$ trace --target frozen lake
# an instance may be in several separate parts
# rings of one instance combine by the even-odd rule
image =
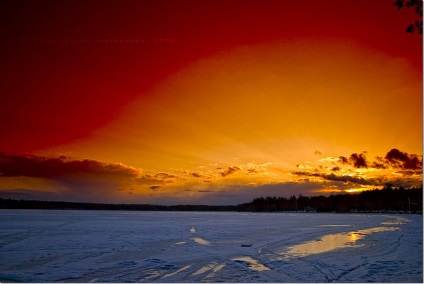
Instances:
[[[0,210],[0,281],[37,282],[371,282],[423,282],[422,215],[283,213],[247,213],[225,212],[220,213],[198,212],[157,212]]]

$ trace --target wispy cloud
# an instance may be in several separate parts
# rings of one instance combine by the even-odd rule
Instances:
[[[139,178],[136,179],[136,182],[141,185],[149,185],[160,184],[164,184],[166,181],[162,179],[157,178],[153,175],[144,175]]]
[[[319,162],[336,162],[340,159],[336,157],[324,157],[326,158],[322,158],[317,161]]]
[[[173,184],[177,181],[181,179],[179,176],[165,172],[158,172],[160,173],[152,174],[146,174],[137,178],[133,179],[134,184],[143,186],[143,188],[147,188],[151,190],[152,191],[156,191],[159,189],[163,189],[163,187],[168,186]]]
[[[201,178],[205,177],[205,175],[199,172],[190,172],[189,174],[193,177],[197,178]]]

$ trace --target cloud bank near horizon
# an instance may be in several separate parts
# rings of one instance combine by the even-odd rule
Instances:
[[[315,195],[369,189],[383,186],[390,183],[396,186],[410,187],[422,185],[422,156],[407,153],[393,148],[383,157],[376,156],[374,160],[368,157],[366,152],[354,153],[349,156],[329,157],[319,157],[316,169],[310,165],[297,165],[298,171],[286,170],[288,178],[271,180],[274,172],[285,170],[272,168],[272,163],[219,166],[213,165],[211,169],[170,171],[144,174],[143,170],[119,163],[110,163],[87,159],[77,160],[64,156],[51,158],[33,155],[24,155],[0,153],[0,196],[6,198],[76,201],[89,202],[179,204],[197,203],[202,204],[236,204],[247,202],[256,197],[267,196]]]

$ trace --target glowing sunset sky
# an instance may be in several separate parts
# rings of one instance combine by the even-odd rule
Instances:
[[[175,204],[239,204],[260,196],[316,195],[379,188],[387,183],[408,187],[422,185],[422,35],[405,33],[405,28],[417,19],[418,15],[406,9],[399,10],[388,0],[269,1],[75,1],[5,2],[1,3],[2,67],[0,116],[0,197],[95,202]]]

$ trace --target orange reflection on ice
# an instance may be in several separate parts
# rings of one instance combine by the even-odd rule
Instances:
[[[291,257],[302,257],[315,254],[318,254],[338,249],[352,247],[358,247],[363,245],[354,244],[365,236],[374,233],[381,232],[398,230],[398,227],[375,227],[375,228],[353,231],[346,233],[341,233],[326,235],[319,239],[296,245],[290,247],[286,253]]]
[[[266,271],[271,269],[267,267],[262,264],[257,260],[252,258],[253,257],[245,256],[240,256],[242,257],[238,257],[231,259],[234,260],[234,261],[246,263],[248,268],[254,271]]]

